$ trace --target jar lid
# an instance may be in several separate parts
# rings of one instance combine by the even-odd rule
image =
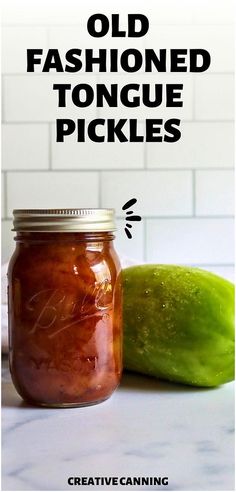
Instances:
[[[113,231],[116,229],[114,219],[114,209],[100,209],[96,208],[78,209],[70,208],[72,209],[21,209],[13,210],[13,231],[28,232],[34,231],[37,232],[104,232]]]

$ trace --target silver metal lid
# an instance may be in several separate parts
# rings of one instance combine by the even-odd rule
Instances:
[[[104,232],[113,231],[116,229],[114,219],[114,209],[98,209],[94,208],[82,209],[76,209],[73,208],[69,209],[21,209],[13,210],[13,231],[26,232],[34,231],[37,232]]]

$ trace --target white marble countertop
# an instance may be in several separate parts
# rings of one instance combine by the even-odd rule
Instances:
[[[234,418],[233,411],[233,383],[214,389],[199,389],[178,385],[174,385],[133,374],[125,374],[120,387],[108,401],[92,407],[64,409],[47,409],[31,407],[22,402],[14,389],[8,372],[5,368],[2,387],[3,405],[3,435],[2,490],[95,490],[104,490],[105,487],[68,486],[68,477],[125,476],[169,476],[169,485],[160,487],[143,486],[139,487],[122,487],[126,490],[205,490],[234,490],[233,433]],[[120,486],[106,489],[121,490]],[[3,369],[7,366],[4,360]]]

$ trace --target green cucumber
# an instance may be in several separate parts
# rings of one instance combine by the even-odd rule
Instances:
[[[175,382],[198,386],[216,386],[231,381],[234,377],[234,287],[232,283],[214,274],[198,268],[170,265],[140,265],[123,269],[124,298],[124,367],[130,370]]]

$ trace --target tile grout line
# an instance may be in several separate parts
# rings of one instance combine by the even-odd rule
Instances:
[[[142,167],[136,168],[130,168],[126,167],[126,168],[81,168],[71,168],[67,169],[63,168],[52,168],[53,172],[64,173],[68,172],[69,173],[77,173],[82,172],[80,173],[89,172],[87,173],[98,172],[113,173],[128,172],[133,173],[140,172],[145,173],[143,172],[147,171],[151,173],[154,172],[159,173],[166,172],[170,173],[177,172],[185,172],[194,171],[194,172],[198,171],[205,172],[205,171],[209,172],[226,171],[224,172],[234,171],[234,167],[217,167],[193,168],[195,169],[189,168],[174,168],[170,167],[162,168],[146,168]],[[5,169],[2,171],[8,171],[18,173],[26,173],[24,172],[30,173],[47,172],[47,169],[33,169],[23,168],[21,169]]]

